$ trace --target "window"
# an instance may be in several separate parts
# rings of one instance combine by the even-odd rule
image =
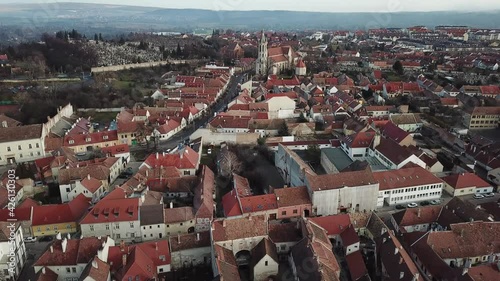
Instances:
[[[38,148],[39,148],[39,143],[36,143],[35,147]]]
[[[116,234],[116,238],[119,239],[120,239],[120,234]]]
[[[132,222],[130,222],[130,227],[133,228],[134,228],[134,223]]]
[[[286,215],[286,211],[282,211],[282,215],[285,216]]]
[[[184,171],[184,175],[190,175],[190,171]]]
[[[102,137],[104,138],[102,139],[107,140],[108,138],[108,136],[106,135]]]
[[[67,273],[70,273],[71,271],[69,267],[67,267],[66,270]]]
[[[298,212],[297,208],[296,210],[295,208],[293,211],[293,214],[297,214]]]
[[[91,138],[86,138],[86,142],[91,142]]]
[[[9,147],[7,147],[7,151],[10,152],[11,150],[11,148]]]
[[[110,229],[109,224],[106,224],[106,230],[109,230]]]
[[[41,155],[40,151],[38,151],[37,154],[39,157]]]
[[[73,273],[76,273],[76,267],[73,267],[72,270]]]
[[[265,266],[268,266],[268,261],[265,261]]]
[[[18,145],[18,150],[22,150],[22,149],[21,145]]]
[[[24,157],[22,156],[24,155],[20,154],[20,158]]]
[[[94,225],[89,225],[90,231],[94,231]]]
[[[119,223],[115,223],[115,229],[119,229]]]
[[[32,144],[29,144],[29,149],[32,149]]]

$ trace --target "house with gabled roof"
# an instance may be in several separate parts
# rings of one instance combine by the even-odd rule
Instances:
[[[65,234],[68,233],[72,234],[79,230],[78,224],[80,220],[85,214],[90,206],[90,202],[84,195],[80,194],[71,201],[67,203],[62,204],[42,205],[32,207],[32,214],[31,218],[32,222],[31,227],[33,236],[38,237],[50,235],[55,235],[59,233]]]
[[[460,196],[472,194],[484,194],[489,193],[493,191],[493,185],[485,181],[475,174],[473,173],[462,173],[460,174],[455,174],[444,177],[443,179],[445,183],[444,189],[452,196]]]
[[[43,271],[48,269],[57,274],[58,278],[57,280],[72,280],[80,278],[87,266],[96,257],[101,261],[108,261],[108,251],[115,245],[115,241],[108,237],[83,237],[80,239],[71,239],[68,237],[58,236],[56,240],[52,242],[42,255],[37,259],[33,265],[35,272]]]
[[[100,201],[84,216],[80,222],[80,226],[83,237],[98,236],[109,236],[118,241],[142,241],[139,214],[140,198],[124,198],[122,199],[105,199]]]
[[[171,271],[171,254],[168,240],[160,240],[155,242],[146,242],[128,245],[122,242],[118,245],[109,248],[109,252],[107,262],[110,266],[113,280],[119,280],[123,281],[134,280],[158,280],[166,277],[166,274]]]
[[[264,281],[269,280],[270,277],[276,277],[278,274],[279,260],[275,244],[268,238],[263,238],[251,251],[251,265],[253,280],[256,281]]]

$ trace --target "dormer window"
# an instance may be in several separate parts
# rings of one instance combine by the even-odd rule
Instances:
[[[91,138],[86,138],[86,142],[91,142]]]
[[[74,140],[69,140],[69,144],[74,144]]]
[[[104,140],[107,140],[108,138],[107,134],[106,136],[105,134],[103,137]]]

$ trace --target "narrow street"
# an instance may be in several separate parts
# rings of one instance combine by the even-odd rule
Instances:
[[[149,154],[157,151],[160,152],[175,148],[178,144],[183,142],[189,138],[196,130],[204,126],[213,119],[215,114],[224,111],[226,107],[239,93],[238,88],[238,84],[240,84],[245,76],[244,74],[233,75],[226,90],[218,100],[208,108],[205,115],[186,126],[183,130],[167,140],[159,142],[155,150],[152,143],[150,146],[149,150],[144,146],[136,146],[130,148],[132,154],[136,153],[138,157],[141,154]],[[137,162],[143,159],[136,159]]]

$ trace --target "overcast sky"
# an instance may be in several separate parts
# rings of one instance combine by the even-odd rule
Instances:
[[[118,4],[125,5],[146,6],[168,8],[195,8],[215,10],[285,10],[308,11],[335,12],[378,12],[423,11],[480,11],[500,9],[500,0],[354,0],[348,1],[344,0],[340,1],[336,0],[162,0],[139,0],[69,0],[57,1],[51,0],[0,0],[0,3],[18,3],[22,2],[31,3],[63,2],[96,3]]]

